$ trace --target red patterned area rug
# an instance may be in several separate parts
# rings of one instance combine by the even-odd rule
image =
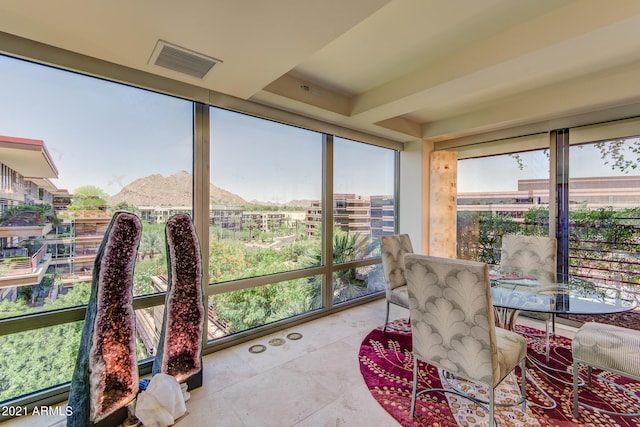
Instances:
[[[373,329],[363,341],[359,351],[360,369],[368,388],[379,404],[403,426],[488,426],[488,416],[481,406],[451,393],[427,393],[419,396],[414,419],[410,418],[413,361],[410,329],[406,320],[397,320],[384,335],[381,327]],[[573,419],[572,411],[571,340],[563,337],[553,337],[548,365],[561,371],[556,380],[545,375],[529,361],[528,366],[527,393],[528,404],[526,414],[521,411],[522,405],[496,408],[496,418],[500,426],[551,426],[555,427],[574,426],[640,426],[640,418],[615,416],[581,407],[579,420]],[[595,407],[623,412],[640,412],[634,400],[606,382],[594,380],[591,388],[580,388],[580,400]],[[449,388],[451,383],[475,396],[486,396],[486,391],[469,383],[446,380],[434,366],[420,363],[421,373],[418,390],[429,388]],[[519,396],[520,371],[516,368],[516,373],[507,378],[496,390],[496,403],[514,402]],[[545,362],[545,347],[542,341],[528,337],[529,355],[539,362]],[[611,373],[604,373],[605,377],[632,390],[636,395],[640,394],[640,383]],[[550,402],[545,394],[553,399],[557,405],[554,409],[544,409],[540,406],[549,406]],[[526,332],[541,332],[534,329],[522,328]],[[595,374],[601,373],[594,369]]]

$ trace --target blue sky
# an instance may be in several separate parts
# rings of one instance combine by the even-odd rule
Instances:
[[[549,156],[544,150],[537,150],[519,153],[523,167],[521,168],[517,160],[509,155],[494,156],[485,158],[467,159],[458,163],[458,192],[499,191],[517,191],[518,180],[527,179],[549,179]],[[623,172],[613,170],[601,160],[601,154],[594,145],[588,144],[579,146],[572,146],[570,152],[570,178],[617,176],[625,176]],[[633,171],[630,175],[637,175],[639,171]],[[629,158],[633,155],[628,152]]]
[[[170,174],[182,169],[191,171],[191,106],[187,102],[144,91],[133,91],[127,87],[13,60],[0,56],[0,134],[11,136],[43,140],[59,171],[59,178],[51,180],[60,188],[73,189],[81,185],[96,185],[112,195],[120,190],[121,186],[137,178],[162,171]]]
[[[59,178],[51,180],[59,187],[72,191],[81,185],[94,185],[114,195],[125,185],[136,179],[153,174],[170,175],[181,170],[192,171],[192,104],[187,101],[0,56],[0,135],[44,140],[59,172]],[[321,192],[321,134],[221,110],[214,109],[212,115],[211,182],[248,200],[283,202],[295,199],[319,199]],[[393,193],[393,151],[339,139],[335,147],[340,154],[335,166],[335,192],[351,192],[364,195]]]
[[[220,187],[236,192],[248,200],[260,199],[266,191],[272,193],[270,201],[281,202],[297,199],[320,199],[322,176],[322,134],[294,127],[285,126],[272,122],[213,108],[211,120],[211,170],[212,182]],[[393,194],[393,175],[394,156],[393,151],[342,139],[336,137],[334,147],[334,193],[353,193],[365,196],[370,195]]]

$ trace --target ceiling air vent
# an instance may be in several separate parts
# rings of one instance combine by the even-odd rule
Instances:
[[[149,61],[150,64],[156,65],[167,69],[185,74],[201,79],[203,79],[206,75],[214,66],[222,61],[163,41],[159,40]]]

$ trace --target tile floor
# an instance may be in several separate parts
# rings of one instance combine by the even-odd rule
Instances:
[[[186,403],[188,415],[178,421],[177,426],[266,427],[307,426],[312,427],[327,426],[398,426],[397,422],[381,408],[369,393],[361,377],[357,356],[360,343],[370,330],[384,322],[385,301],[379,300],[374,302],[338,313],[223,350],[204,357],[204,386],[192,392],[190,398]],[[28,416],[0,423],[0,427],[56,427],[65,425],[64,417]],[[408,311],[392,305],[391,318],[407,317]],[[248,348],[255,344],[262,344],[268,348],[260,354],[249,353]],[[289,340],[285,336],[293,331],[303,335],[300,340]],[[286,342],[280,346],[271,346],[268,342],[274,338],[282,338]]]
[[[204,386],[191,392],[191,397],[186,403],[188,414],[177,422],[177,426],[263,427],[275,426],[317,427],[342,426],[384,427],[400,425],[381,408],[370,394],[361,377],[357,356],[360,343],[369,331],[384,322],[385,301],[379,300],[374,302],[316,320],[209,355],[204,357]],[[30,416],[0,423],[0,427],[60,427],[66,425],[63,417]],[[391,318],[407,317],[408,311],[392,305]],[[266,351],[258,354],[249,353],[248,349],[255,344],[266,345]],[[301,340],[289,340],[285,336],[293,331],[302,334]],[[280,346],[271,346],[268,342],[274,338],[282,338],[285,343]],[[571,336],[571,329],[567,330],[558,333]]]

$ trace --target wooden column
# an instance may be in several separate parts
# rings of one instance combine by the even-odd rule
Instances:
[[[432,151],[430,155],[429,221],[429,255],[452,258],[456,258],[456,252],[457,198],[457,153],[453,151]]]

